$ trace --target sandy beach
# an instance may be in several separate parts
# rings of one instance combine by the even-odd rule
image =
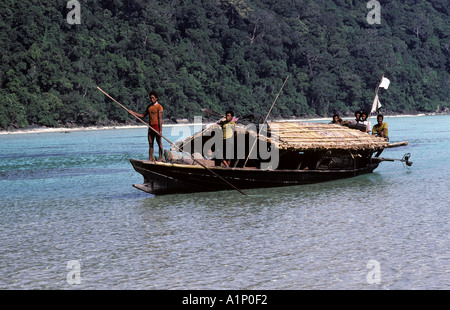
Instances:
[[[119,125],[117,126],[101,126],[79,127],[73,127],[69,128],[63,127],[43,127],[39,126],[20,129],[10,130],[0,130],[0,135],[28,134],[57,132],[62,133],[67,133],[79,131],[93,131],[106,130],[125,129],[129,129],[148,128],[143,125]],[[330,117],[319,117],[315,118],[293,119],[284,119],[268,120],[273,122],[284,121],[300,122],[309,121],[325,121],[329,120],[332,121]],[[385,119],[396,117],[417,117],[429,115],[442,115],[442,113],[421,113],[423,114],[407,115],[386,115]],[[165,127],[202,125],[194,123],[183,123],[181,124],[168,124],[162,125]],[[348,119],[349,121],[353,117],[343,117],[344,120]],[[371,116],[371,121],[376,120],[375,116]],[[204,124],[209,124],[209,122],[205,120]]]
[[[60,127],[56,128],[48,127],[42,127],[30,128],[18,129],[10,131],[6,131],[4,130],[0,131],[0,135],[28,134],[41,133],[58,132],[63,133],[67,133],[79,131],[89,131],[108,130],[121,129],[146,128],[146,126],[130,125],[126,125],[122,126],[104,126],[95,127],[97,126],[87,127],[78,127],[68,128]]]

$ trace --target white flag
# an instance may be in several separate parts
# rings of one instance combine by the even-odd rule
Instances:
[[[390,80],[384,77],[383,77],[381,82],[379,86],[379,87],[383,88],[388,89],[390,82]]]
[[[371,114],[378,111],[381,107],[381,102],[379,100],[378,95],[376,95],[370,112]]]

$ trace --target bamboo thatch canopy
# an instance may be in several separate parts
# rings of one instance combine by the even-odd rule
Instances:
[[[271,142],[276,145],[279,149],[286,150],[324,150],[335,149],[356,150],[387,148],[390,143],[383,138],[376,137],[362,131],[335,124],[296,122],[269,122],[271,133]]]
[[[317,151],[322,150],[358,150],[383,149],[389,147],[389,142],[382,138],[376,137],[362,131],[335,124],[304,122],[287,122],[268,122],[270,130],[269,142],[275,147],[281,150],[295,150],[302,151],[313,150]],[[215,129],[221,128],[217,125],[214,125],[201,132],[198,132],[182,141],[177,143],[179,146],[190,144],[194,145],[194,140],[202,139],[202,136],[211,136],[211,132]],[[255,139],[257,135],[256,131],[240,125],[235,128],[238,135],[247,134]],[[266,140],[266,136],[262,135],[258,139]]]

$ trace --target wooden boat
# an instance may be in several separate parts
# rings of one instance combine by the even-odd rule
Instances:
[[[383,138],[376,137],[361,131],[338,125],[332,124],[297,122],[269,122],[269,129],[265,135],[258,135],[258,131],[242,125],[236,127],[235,145],[244,145],[243,156],[236,156],[230,167],[220,166],[221,160],[207,159],[207,150],[203,148],[214,135],[213,131],[218,129],[213,126],[182,141],[177,145],[184,151],[196,155],[198,159],[186,158],[179,158],[171,162],[152,162],[133,159],[129,159],[134,169],[144,177],[144,184],[133,184],[135,188],[156,195],[179,193],[226,190],[233,190],[224,180],[241,189],[274,187],[307,184],[335,180],[373,172],[383,160],[390,160],[372,156],[377,152],[382,151],[386,148],[407,145],[408,141],[391,144]],[[268,165],[269,161],[258,156],[246,161],[256,140],[260,143],[265,142],[272,151],[276,151],[279,157],[275,166]],[[194,154],[194,145],[202,145],[201,151]]]

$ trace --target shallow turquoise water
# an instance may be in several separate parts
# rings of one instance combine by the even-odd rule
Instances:
[[[408,168],[399,162],[384,162],[371,174],[343,180],[311,185],[259,190],[247,190],[247,198],[235,191],[161,196],[156,197],[136,190],[130,185],[142,182],[142,177],[133,170],[128,160],[132,158],[147,159],[146,129],[124,129],[62,133],[0,135],[0,289],[450,289],[450,218],[449,214],[450,116],[413,117],[387,118],[391,142],[409,140],[408,146],[383,151],[383,157],[400,158],[406,153],[412,153],[413,166]],[[66,267],[71,260],[79,263],[79,284],[70,283],[67,277],[73,269]],[[379,283],[371,283],[367,276],[374,270],[368,267],[369,260],[379,262]],[[162,134],[173,141],[180,137],[172,127],[166,126]]]

